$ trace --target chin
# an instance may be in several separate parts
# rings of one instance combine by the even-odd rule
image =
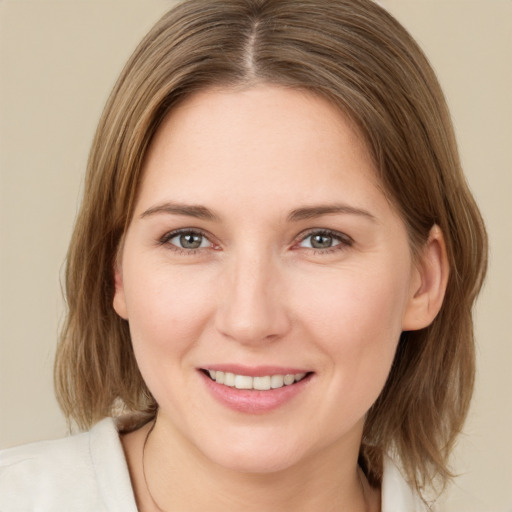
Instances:
[[[279,472],[290,468],[302,460],[303,456],[297,447],[279,440],[271,442],[267,439],[262,441],[246,435],[244,439],[235,439],[227,440],[223,443],[219,443],[209,447],[204,447],[202,451],[204,456],[217,465],[227,470],[240,473],[267,474]]]
[[[267,453],[260,450],[251,449],[243,452],[238,452],[235,454],[223,454],[223,456],[215,457],[214,461],[220,466],[229,471],[248,474],[261,474],[259,475],[271,474],[287,470],[293,466],[298,462],[297,457],[286,456],[285,454]]]

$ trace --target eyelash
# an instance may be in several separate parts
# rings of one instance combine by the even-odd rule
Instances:
[[[337,231],[324,229],[311,229],[305,233],[301,233],[296,239],[291,248],[295,250],[302,248],[298,245],[302,243],[310,237],[315,236],[322,236],[327,237],[339,242],[336,245],[322,249],[312,247],[304,249],[310,250],[314,254],[325,255],[344,250],[348,247],[352,246],[354,242],[352,238],[345,234]],[[183,248],[169,242],[178,235],[194,235],[203,237],[211,243],[214,249],[215,245],[210,239],[210,236],[202,230],[195,228],[184,228],[169,232],[164,235],[158,240],[158,244],[162,246],[166,245],[177,254],[191,256],[196,254],[201,250],[210,248],[201,247],[193,249],[189,249]]]

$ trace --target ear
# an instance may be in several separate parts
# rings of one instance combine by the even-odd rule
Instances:
[[[436,317],[443,303],[449,275],[449,265],[443,233],[438,226],[434,225],[430,231],[428,240],[418,256],[418,260],[411,283],[411,294],[402,322],[402,330],[417,330],[428,326]]]
[[[128,319],[127,309],[126,305],[123,279],[122,268],[118,259],[114,266],[114,277],[115,291],[113,301],[113,305],[114,309],[118,315],[122,318],[126,320]]]

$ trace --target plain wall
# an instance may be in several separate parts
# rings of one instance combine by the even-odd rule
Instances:
[[[173,2],[161,0],[0,0],[0,447],[65,435],[66,425],[53,396],[52,368],[58,329],[64,310],[59,280],[80,195],[88,149],[105,100],[121,68],[139,40]],[[381,0],[381,4],[393,12],[423,46],[439,76],[450,104],[467,177],[487,222],[491,247],[489,275],[476,309],[476,328],[478,343],[478,380],[473,408],[455,456],[455,471],[462,474],[444,498],[444,509],[451,512],[512,512],[512,269],[512,199],[512,0]]]

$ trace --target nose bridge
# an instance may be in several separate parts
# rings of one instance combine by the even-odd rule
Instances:
[[[279,263],[270,251],[263,251],[248,247],[233,255],[225,269],[226,274],[220,297],[220,302],[217,313],[217,329],[225,335],[242,343],[250,343],[273,339],[283,335],[289,327],[289,321],[283,300],[283,278]]]

